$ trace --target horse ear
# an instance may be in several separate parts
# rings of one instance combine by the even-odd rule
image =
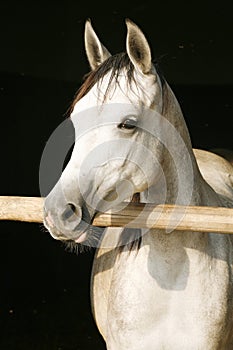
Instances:
[[[86,53],[90,66],[92,70],[96,69],[99,65],[103,63],[107,58],[111,56],[111,55],[107,49],[101,43],[92,27],[90,19],[86,21],[85,26],[85,37],[84,35],[85,43],[85,47]]]
[[[147,74],[150,73],[152,67],[151,56],[151,52],[150,47],[146,38],[142,31],[141,31],[137,25],[130,20],[126,18],[127,32],[126,47],[127,53],[131,61],[137,69],[139,69],[143,74]]]

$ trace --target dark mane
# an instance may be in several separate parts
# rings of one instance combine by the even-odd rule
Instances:
[[[104,97],[106,97],[111,84],[114,78],[117,81],[119,75],[121,71],[125,68],[127,72],[127,77],[130,84],[134,78],[133,73],[134,67],[129,58],[127,53],[121,53],[111,56],[105,61],[96,69],[84,76],[84,82],[78,90],[70,107],[68,111],[69,115],[73,111],[75,104],[83,97],[87,94],[96,83],[100,83],[105,75],[111,70],[112,70],[111,76]]]
[[[123,52],[110,57],[105,61],[96,69],[90,72],[84,76],[84,81],[83,83],[76,93],[70,107],[67,112],[67,115],[70,115],[72,112],[76,103],[89,92],[94,85],[100,83],[106,74],[111,70],[111,74],[107,88],[104,95],[104,100],[107,95],[113,79],[117,82],[120,72],[124,69],[126,69],[127,75],[127,79],[130,87],[131,82],[134,81],[134,75],[133,73],[135,69],[126,52]],[[159,76],[163,87],[165,80],[157,64],[158,63],[154,63],[158,75]]]

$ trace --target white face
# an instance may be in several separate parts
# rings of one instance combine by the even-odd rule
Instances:
[[[88,20],[85,27],[85,48],[90,65],[95,74],[103,68],[102,64],[112,65],[115,75],[111,76],[112,71],[108,71],[90,91],[76,103],[71,116],[76,135],[75,144],[71,158],[59,181],[47,197],[45,203],[45,216],[44,223],[54,238],[79,242],[85,238],[81,238],[87,230],[85,223],[90,224],[98,211],[105,211],[126,200],[131,199],[134,193],[143,192],[158,181],[162,173],[160,163],[163,146],[160,137],[163,133],[163,124],[161,116],[162,106],[162,89],[160,80],[151,62],[151,54],[149,45],[144,35],[139,28],[130,21],[126,21],[127,31],[125,56],[112,57],[108,51],[99,40]]]
[[[158,160],[161,149],[161,142],[154,136],[160,127],[160,119],[154,116],[160,116],[161,106],[161,87],[154,75],[148,76],[143,80],[138,72],[129,90],[124,74],[119,76],[118,84],[112,83],[112,87],[108,92],[106,98],[103,103],[103,97],[110,75],[105,76],[100,86],[96,85],[75,105],[71,118],[75,129],[75,144],[71,158],[61,176],[59,181],[46,199],[45,207],[49,214],[45,222],[54,238],[70,236],[70,232],[74,231],[72,239],[77,241],[75,235],[80,235],[83,225],[77,231],[77,215],[81,218],[85,215],[86,221],[91,222],[96,212],[107,210],[126,200],[130,200],[135,193],[144,191],[158,181],[161,170]],[[75,209],[76,220],[69,219],[71,212],[64,209],[68,202]]]
[[[160,85],[155,80],[155,75],[142,79],[137,73],[138,86],[143,85],[143,91],[134,84],[128,92],[124,74],[120,76],[117,88],[112,87],[108,93],[104,104],[102,99],[109,79],[109,74],[104,79],[100,86],[95,85],[86,96],[85,96],[76,104],[71,117],[75,129],[76,139],[72,156],[61,178],[63,188],[69,198],[75,191],[71,184],[76,185],[87,205],[97,210],[103,211],[130,197],[135,193],[144,191],[156,181],[158,166],[157,159],[153,159],[154,147],[159,147],[159,142],[153,135],[154,122],[151,108],[153,104],[159,114],[161,110],[160,96]],[[157,98],[158,103],[154,104]]]

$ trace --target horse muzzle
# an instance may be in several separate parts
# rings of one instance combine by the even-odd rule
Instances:
[[[51,210],[45,200],[44,213],[44,225],[48,230],[51,235],[54,239],[65,241],[73,241],[77,243],[81,243],[85,241],[87,237],[88,229],[91,224],[91,218],[90,214],[86,208],[81,208],[80,206],[69,203],[59,207],[55,211],[53,207]]]

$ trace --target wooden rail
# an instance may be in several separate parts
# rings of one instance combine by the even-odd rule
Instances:
[[[105,227],[109,226],[114,227],[121,227],[125,226],[135,228],[150,228],[184,230],[202,232],[226,233],[233,234],[233,209],[220,207],[177,206],[171,205],[160,205],[133,203],[129,203],[125,208],[118,211],[114,207],[114,212],[109,211],[97,214],[92,225]],[[8,220],[43,223],[43,207],[44,199],[39,197],[26,197],[0,196],[0,220]]]

